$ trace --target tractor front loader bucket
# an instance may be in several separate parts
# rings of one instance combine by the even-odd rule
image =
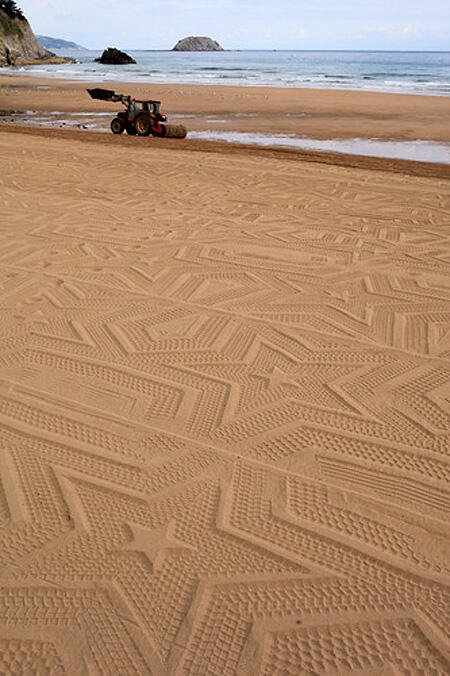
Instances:
[[[87,89],[90,96],[94,99],[106,101],[112,101],[116,95],[114,91],[98,88],[93,89]]]

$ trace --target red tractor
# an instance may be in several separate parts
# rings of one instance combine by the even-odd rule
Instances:
[[[124,105],[125,111],[118,114],[111,122],[111,129],[114,134],[122,134],[124,130],[131,135],[147,136],[150,135],[162,137],[170,137],[185,138],[187,131],[183,125],[173,125],[167,123],[167,117],[160,112],[161,101],[149,100],[142,101],[134,99],[127,95],[117,94],[113,91],[97,88],[87,90],[91,97],[95,99],[107,101],[120,102]]]

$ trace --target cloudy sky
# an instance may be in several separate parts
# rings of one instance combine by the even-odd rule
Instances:
[[[101,49],[107,46],[142,49],[171,49],[177,40],[188,35],[207,35],[216,39],[227,49],[343,49],[450,50],[450,0],[16,0],[29,20],[35,33],[71,40],[92,49]]]

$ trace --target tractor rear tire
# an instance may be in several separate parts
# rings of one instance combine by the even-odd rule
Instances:
[[[110,127],[113,134],[122,134],[125,128],[125,127],[124,123],[122,119],[118,117],[114,117],[111,123]]]
[[[134,125],[137,135],[142,136],[148,136],[151,131],[151,120],[149,116],[142,113],[137,116],[134,122]]]

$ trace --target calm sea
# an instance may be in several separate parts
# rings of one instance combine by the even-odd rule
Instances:
[[[363,90],[372,91],[440,95],[450,95],[450,52],[411,52],[305,51],[236,51],[189,53],[166,51],[128,51],[139,63],[128,66],[104,66],[93,61],[101,52],[64,50],[57,54],[74,56],[77,60],[76,64],[53,65],[42,65],[20,68],[19,73],[104,82],[124,81],[144,83],[183,83],[249,86],[264,86]],[[2,69],[2,74],[9,72],[17,74],[18,69]]]

